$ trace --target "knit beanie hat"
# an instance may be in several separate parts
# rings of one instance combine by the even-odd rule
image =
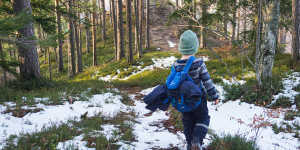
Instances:
[[[195,54],[198,50],[199,46],[199,42],[197,36],[193,31],[189,30],[186,31],[181,35],[179,44],[178,48],[179,52],[183,55],[190,55]]]

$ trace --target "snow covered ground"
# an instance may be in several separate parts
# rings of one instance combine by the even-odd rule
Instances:
[[[125,78],[119,80],[126,80],[130,78],[130,77],[143,72],[147,70],[150,71],[155,69],[156,68],[167,68],[171,67],[175,60],[176,62],[177,58],[173,56],[170,57],[164,58],[152,58],[152,60],[154,64],[149,66],[147,66],[143,68],[140,66],[132,66],[135,67],[139,70],[137,72],[133,72],[130,76],[125,77]],[[110,81],[118,79],[118,78],[119,77],[115,76],[108,75],[103,77],[98,77],[99,80]],[[97,71],[95,76],[92,76],[92,78],[94,78],[98,76],[98,75]],[[117,72],[120,73],[119,69]],[[128,69],[123,69],[126,70]]]
[[[14,134],[18,135],[22,133],[39,131],[44,127],[48,127],[55,123],[59,124],[65,122],[70,119],[80,120],[80,116],[88,111],[88,116],[92,116],[100,112],[105,116],[114,117],[119,110],[127,112],[134,111],[137,115],[133,127],[136,140],[131,143],[120,141],[117,143],[122,147],[119,149],[156,149],[161,148],[165,149],[175,147],[181,149],[185,149],[186,144],[184,134],[178,131],[176,134],[169,132],[163,124],[163,122],[169,119],[168,113],[161,111],[156,111],[149,115],[150,111],[145,108],[146,104],[134,97],[138,94],[142,94],[146,95],[152,91],[154,87],[143,90],[139,93],[129,95],[134,102],[133,106],[124,105],[121,101],[122,97],[112,92],[95,95],[88,101],[75,101],[72,105],[66,102],[62,105],[47,106],[43,104],[39,103],[34,107],[23,106],[24,109],[41,109],[41,111],[29,113],[22,118],[14,117],[12,113],[4,113],[7,109],[15,106],[15,103],[7,103],[0,106],[0,150],[5,146],[5,139]],[[299,143],[298,139],[293,137],[294,134],[280,132],[276,135],[270,126],[258,128],[253,127],[253,120],[258,118],[263,117],[267,123],[275,124],[273,123],[281,124],[283,121],[290,124],[300,122],[300,118],[298,117],[291,121],[284,121],[284,112],[289,109],[283,109],[275,111],[243,102],[240,100],[225,102],[216,106],[208,102],[209,113],[211,119],[209,128],[218,135],[229,134],[237,134],[244,135],[249,139],[253,139],[258,131],[257,142],[259,147],[264,150],[277,150],[298,149]],[[293,101],[295,96],[300,93],[293,90],[294,87],[300,84],[300,76],[299,72],[295,72],[283,80],[284,88],[280,94],[274,96],[275,100],[282,96],[290,97]],[[86,147],[86,141],[82,141],[83,135],[79,135],[70,140],[58,144],[56,149],[67,149],[71,147],[81,149],[94,149]],[[157,67],[162,68],[170,67],[177,58],[172,57],[161,59],[153,59],[154,64],[141,69],[140,72]],[[102,131],[96,131],[110,138],[116,129],[113,125],[105,124]],[[220,93],[220,99],[224,99],[223,87],[220,85],[215,85]],[[210,142],[210,138],[208,134],[204,142],[206,147]],[[225,80],[224,78],[223,82],[229,84],[234,84],[233,81]],[[46,98],[42,99],[35,99],[38,101],[43,101],[48,99]],[[296,110],[295,105],[291,109]],[[262,122],[256,122],[257,125]]]
[[[80,115],[88,111],[88,116],[92,116],[96,113],[101,111],[105,115],[113,117],[119,110],[134,110],[139,116],[135,119],[138,123],[135,123],[133,129],[136,136],[136,142],[131,143],[131,145],[125,144],[121,142],[117,144],[123,144],[121,149],[141,149],[177,147],[181,149],[185,148],[184,134],[180,132],[176,134],[171,133],[163,126],[162,122],[169,119],[169,116],[164,111],[157,111],[149,115],[145,115],[151,112],[144,107],[146,106],[141,100],[135,100],[135,95],[131,95],[131,97],[134,101],[135,106],[128,106],[121,103],[121,96],[110,93],[103,93],[105,94],[94,95],[90,101],[75,101],[74,104],[65,103],[64,105],[50,106],[46,106],[42,104],[36,106],[44,110],[36,113],[30,113],[22,118],[13,117],[11,113],[0,115],[1,124],[0,129],[0,150],[5,145],[4,140],[10,135],[14,134],[18,135],[22,132],[28,132],[39,131],[44,125],[49,126],[55,122],[59,123],[64,122],[71,118],[80,119]],[[239,134],[244,135],[250,139],[255,136],[255,132],[254,128],[250,126],[253,122],[253,117],[256,115],[260,115],[265,116],[266,120],[272,123],[280,123],[283,119],[283,113],[276,114],[277,118],[268,118],[267,114],[270,110],[257,106],[236,100],[237,101],[230,101],[226,103],[222,103],[217,106],[208,103],[209,113],[211,117],[210,128],[212,130],[219,135],[226,134]],[[264,150],[285,149],[296,149],[299,144],[298,139],[294,138],[293,134],[280,132],[279,134],[275,134],[271,127],[267,127],[263,128],[260,128],[260,133],[257,140],[260,148]],[[86,142],[80,140],[84,137],[80,135],[71,140],[59,143],[57,147],[59,149],[64,149],[71,146],[81,149],[92,149],[85,147]],[[109,137],[115,129],[112,125],[104,125],[102,133]],[[141,91],[142,94],[147,94],[152,91],[152,88]],[[210,142],[208,134],[207,137],[204,141],[207,146]],[[0,105],[0,111],[6,110],[6,106]],[[299,117],[289,123],[300,122]],[[296,77],[296,82],[292,82],[299,84],[300,80]],[[14,105],[13,103],[9,103],[10,107]]]

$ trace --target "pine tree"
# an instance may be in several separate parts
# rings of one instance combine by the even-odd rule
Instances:
[[[59,47],[58,52],[58,72],[60,72],[64,70],[63,61],[63,46],[62,48],[63,42],[63,37],[60,35],[58,41],[58,49]],[[59,34],[62,34],[62,29],[61,20],[60,9],[59,0],[56,0],[55,2],[56,6],[56,10],[57,32]]]
[[[101,0],[102,4],[102,40],[105,40],[106,38],[106,24],[105,26],[106,22],[105,20],[106,16],[105,3],[105,0]]]
[[[140,18],[139,19],[140,23],[139,21],[139,42],[138,57],[141,58],[142,56],[142,43],[143,39],[142,41],[143,37],[143,28],[144,12],[144,4],[143,0],[140,0],[139,11]]]
[[[150,4],[149,0],[146,0],[146,46],[144,47],[149,48],[150,44],[150,28],[149,24],[150,18]]]
[[[293,26],[292,30],[293,32],[292,34],[293,38],[292,39],[293,41],[292,46],[293,44],[292,54],[292,58],[296,60],[300,60],[300,41],[299,43],[300,37],[300,6],[300,0],[294,0],[292,1],[293,11],[292,9],[293,15]]]
[[[26,42],[28,46],[19,46],[18,48],[19,52],[20,66],[20,79],[23,80],[28,80],[32,78],[40,78],[41,76],[40,72],[39,61],[37,53],[37,49],[36,46],[35,41],[30,38],[35,36],[34,30],[33,23],[32,21],[25,26],[21,29],[19,29],[19,38]],[[12,0],[13,5],[13,9],[15,13],[18,13],[25,10],[30,15],[32,14],[31,3],[30,5],[30,0]]]
[[[124,40],[123,31],[124,33],[123,28],[123,23],[122,8],[123,8],[122,5],[122,0],[118,0],[118,13],[117,20],[118,28],[117,32],[118,42],[118,47],[117,60],[121,60],[124,56]]]
[[[74,18],[71,16],[69,16],[69,20],[68,27],[70,33],[69,34],[68,51],[68,73],[69,77],[74,77],[75,75],[76,68],[75,63],[75,39],[74,22]],[[73,0],[69,0],[68,10],[70,14],[74,14],[73,7]]]
[[[127,60],[129,63],[133,62],[133,58],[132,45],[132,19],[131,4],[131,0],[127,0],[127,37],[128,43],[127,50],[128,48],[127,52],[128,50],[127,56]]]
[[[97,38],[96,25],[96,20],[95,22],[96,16],[96,0],[93,0],[93,20],[92,18],[93,22],[92,32],[93,36],[93,66],[97,66],[97,45],[96,47],[97,42]]]
[[[111,4],[112,10],[113,16],[112,14],[113,21],[114,37],[115,54],[115,60],[117,60],[118,54],[118,48],[117,43],[118,45],[117,32],[117,22],[116,13],[115,4],[115,0],[111,0]]]

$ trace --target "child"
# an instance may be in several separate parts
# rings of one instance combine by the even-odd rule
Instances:
[[[202,101],[200,105],[194,110],[190,112],[182,112],[182,121],[184,128],[184,133],[186,138],[187,144],[187,150],[194,149],[201,149],[201,145],[207,133],[208,128],[210,120],[210,116],[208,114],[207,101],[205,96],[206,92],[211,99],[215,101],[214,103],[216,106],[219,102],[217,93],[213,83],[208,73],[206,66],[201,58],[196,58],[192,64],[188,73],[193,80],[196,85],[203,84],[202,91],[203,95],[201,99]],[[174,68],[184,68],[189,58],[194,55],[198,51],[199,45],[198,39],[195,33],[191,30],[187,30],[181,35],[178,50],[182,54],[182,58],[174,63]],[[181,67],[175,67],[179,65]]]

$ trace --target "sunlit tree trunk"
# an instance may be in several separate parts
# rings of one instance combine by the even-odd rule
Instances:
[[[106,24],[105,26],[106,22],[105,20],[106,16],[105,3],[105,0],[102,0],[102,40],[105,40],[106,38]]]
[[[97,38],[96,25],[96,20],[95,22],[96,16],[96,0],[93,0],[93,16],[92,20],[93,24],[92,30],[93,38],[93,64],[92,62],[93,66],[97,66],[97,45],[96,47],[97,41],[96,42]]]
[[[293,20],[292,37],[293,42],[292,43],[293,48],[292,51],[292,58],[296,60],[300,60],[300,0],[294,0],[292,1],[293,11]]]
[[[144,4],[143,0],[140,0],[139,9],[139,17],[140,15],[139,22],[140,20],[139,25],[139,44],[138,57],[141,58],[142,56],[142,51],[143,35],[143,28],[144,12]]]
[[[146,36],[145,47],[148,48],[149,48],[150,44],[150,28],[149,24],[150,18],[150,6],[149,2],[151,1],[147,0],[146,1]]]
[[[75,59],[75,39],[74,22],[74,18],[70,16],[69,18],[69,22],[68,27],[70,33],[69,34],[68,51],[68,73],[69,77],[74,77],[75,75],[76,68]],[[69,0],[69,5],[68,10],[70,14],[74,14],[73,7],[73,0]]]
[[[272,71],[274,60],[277,42],[278,29],[280,12],[280,0],[269,0],[266,5],[266,8],[261,10],[264,10],[265,15],[264,16],[264,23],[265,21],[264,30],[264,37],[261,48],[262,54],[261,53],[260,64],[260,75],[263,81],[267,81],[272,75]]]
[[[134,4],[135,18],[135,53],[136,51],[139,55],[139,0],[134,0]]]
[[[114,37],[115,54],[115,60],[117,60],[118,52],[118,47],[117,43],[118,45],[117,32],[117,24],[116,13],[115,4],[115,0],[111,0],[112,14],[113,21]]]
[[[31,78],[40,78],[41,76],[40,72],[39,61],[37,53],[37,48],[35,42],[35,40],[29,39],[35,36],[33,24],[33,22],[30,22],[21,29],[19,29],[19,38],[21,38],[28,43],[26,47],[24,46],[19,46],[18,48],[19,52],[20,72],[20,79],[23,80],[28,80]],[[14,12],[17,13],[22,12],[20,11],[26,10],[26,13],[30,14],[31,16],[32,12],[31,7],[30,0],[12,0],[13,8]]]
[[[118,51],[117,60],[121,60],[124,56],[124,38],[123,31],[124,33],[123,28],[123,23],[122,8],[123,8],[122,5],[122,0],[118,0],[118,13],[117,20],[118,28],[117,32],[118,42]]]

